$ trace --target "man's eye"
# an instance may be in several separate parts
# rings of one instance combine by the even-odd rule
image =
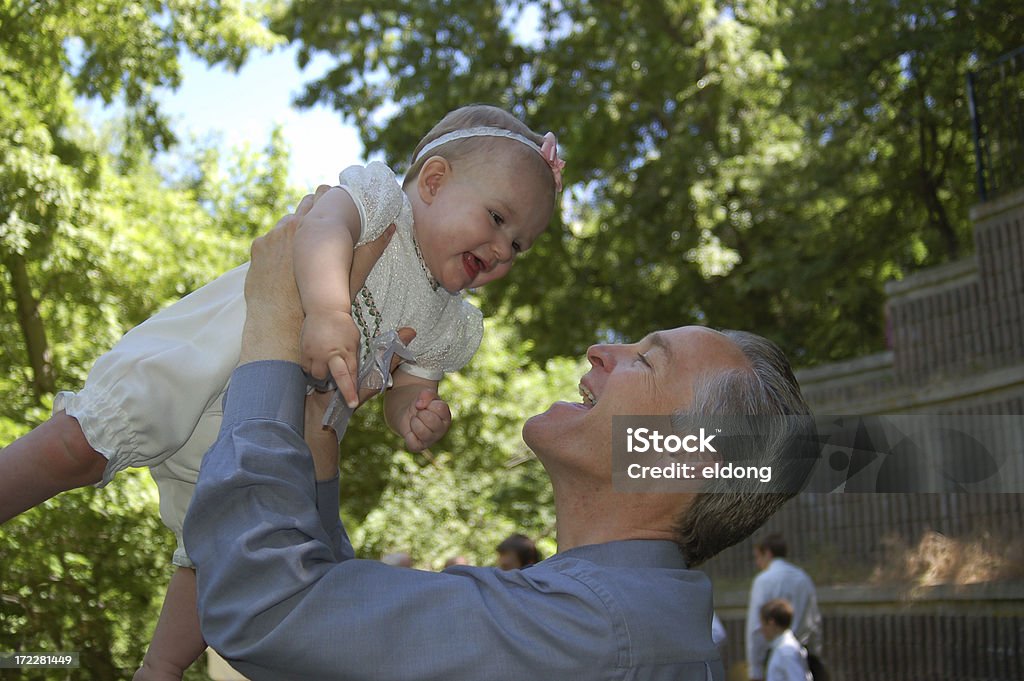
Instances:
[[[502,225],[504,222],[504,217],[494,211],[489,211],[493,221],[498,225]]]
[[[637,353],[637,357],[639,360],[641,362],[646,366],[650,368],[652,366],[646,358],[645,355],[641,353]]]

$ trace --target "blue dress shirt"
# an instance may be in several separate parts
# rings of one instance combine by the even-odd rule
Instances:
[[[220,436],[205,458],[185,526],[186,548],[197,565],[198,601],[203,634],[211,645],[252,681],[322,680],[326,679],[404,681],[566,680],[703,681],[724,679],[724,670],[711,637],[712,601],[710,582],[702,572],[689,570],[672,542],[634,540],[579,547],[564,551],[526,570],[501,571],[494,568],[457,566],[440,573],[395,568],[375,561],[357,559],[337,513],[338,480],[316,484],[311,456],[303,439],[304,378],[297,364],[264,360],[239,366],[231,378]]]

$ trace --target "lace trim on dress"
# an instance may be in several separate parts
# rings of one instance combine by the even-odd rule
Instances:
[[[427,267],[421,253],[420,247],[414,233],[412,235],[412,241],[417,259],[424,273],[431,288],[435,292],[439,291],[440,285]]]

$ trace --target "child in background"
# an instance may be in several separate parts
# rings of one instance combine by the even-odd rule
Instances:
[[[812,681],[807,659],[807,653],[792,631],[793,609],[788,601],[780,598],[771,600],[764,604],[760,611],[761,632],[769,643],[769,653],[765,676],[765,681]]]
[[[350,167],[340,174],[340,186],[326,192],[302,220],[296,235],[295,276],[305,316],[302,332],[302,366],[315,380],[331,376],[350,407],[356,406],[357,360],[364,360],[370,340],[387,331],[409,326],[418,332],[408,348],[415,360],[402,364],[384,398],[385,420],[413,452],[429,447],[447,432],[452,416],[436,390],[443,374],[462,368],[478,349],[483,329],[481,314],[459,292],[505,277],[517,256],[529,249],[551,220],[564,163],[558,158],[554,134],[538,135],[509,113],[494,107],[472,104],[449,113],[419,142],[402,186],[384,163]],[[87,484],[105,485],[125,466],[149,466],[160,490],[160,516],[177,536],[176,566],[152,644],[135,679],[178,679],[204,649],[195,607],[195,573],[181,540],[182,525],[203,455],[218,436],[224,390],[238,359],[245,312],[243,287],[247,266],[243,264],[135,327],[93,366],[82,392],[58,394],[52,419],[0,452],[0,523],[62,491]],[[355,297],[348,288],[353,248],[377,238],[394,223],[395,234]]]

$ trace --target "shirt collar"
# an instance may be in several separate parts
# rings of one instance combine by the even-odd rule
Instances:
[[[576,547],[560,552],[553,557],[562,557],[575,558],[610,567],[669,568],[686,569],[687,565],[679,549],[675,543],[665,540],[623,540]]]
[[[770,642],[770,647],[772,651],[776,650],[780,646],[786,641],[791,639],[796,641],[795,637],[790,628],[785,631]]]

